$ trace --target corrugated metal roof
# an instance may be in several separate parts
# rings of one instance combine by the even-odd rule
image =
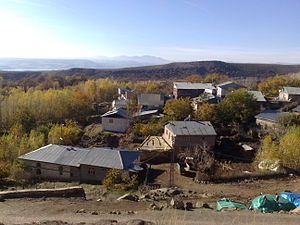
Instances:
[[[216,135],[216,133],[212,125],[209,121],[171,121],[165,126],[176,135]]]
[[[138,112],[134,113],[133,117],[138,117],[147,115],[158,114],[158,110],[145,110],[147,111]]]
[[[300,112],[300,105],[299,105],[293,109],[292,110],[292,111],[299,112]]]
[[[78,167],[82,164],[100,167],[120,169],[129,169],[132,165],[133,161],[137,159],[140,154],[140,151],[135,151],[119,149],[101,148],[82,148],[67,146],[50,144],[34,151],[28,153],[19,157],[19,159],[36,161],[40,162],[44,162],[56,164]]]
[[[174,82],[174,88],[179,89],[201,89],[199,90],[204,89],[215,89],[215,88],[212,83],[198,83],[182,82]]]
[[[102,115],[101,117],[105,117],[115,115],[117,115],[124,118],[130,118],[127,113],[127,111],[121,108],[116,108],[118,109],[115,109],[111,111],[109,111]]]
[[[266,102],[266,98],[265,100],[263,93],[262,95],[262,92],[258,91],[247,91],[252,94],[253,94],[253,95],[256,100],[256,101],[261,102]]]
[[[283,87],[283,92],[294,95],[300,95],[300,87]]]
[[[138,101],[140,105],[149,106],[155,106],[155,105],[159,106],[163,106],[164,104],[164,96],[161,94],[145,94],[143,93],[138,95]]]
[[[282,112],[274,110],[266,110],[261,113],[255,116],[256,119],[261,119],[270,121],[274,122],[278,120],[277,119],[281,116],[288,114],[288,112]]]
[[[221,83],[216,86],[222,88],[224,89],[229,88],[240,88],[244,87],[231,81],[226,81],[228,82]]]

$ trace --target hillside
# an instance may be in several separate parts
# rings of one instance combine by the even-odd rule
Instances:
[[[41,76],[62,76],[83,75],[94,78],[103,78],[107,77],[117,79],[145,79],[149,80],[154,79],[166,79],[183,78],[192,74],[196,74],[205,75],[211,73],[219,73],[227,75],[230,77],[266,77],[278,74],[284,74],[300,72],[300,65],[291,65],[269,64],[256,64],[234,63],[228,63],[220,61],[198,61],[194,62],[190,62],[172,63],[163,65],[139,67],[135,67],[119,69],[97,69],[75,68],[67,70],[45,71],[24,71],[20,72],[12,71],[0,71],[0,75],[6,80],[17,80],[25,78],[33,78]]]

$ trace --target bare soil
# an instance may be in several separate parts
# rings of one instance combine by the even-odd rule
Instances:
[[[149,209],[150,202],[117,201],[118,194],[103,195],[103,191],[97,191],[97,186],[92,189],[87,189],[87,200],[76,198],[57,198],[35,199],[11,199],[0,202],[0,222],[7,224],[15,224],[30,223],[34,221],[59,220],[71,223],[96,223],[103,219],[112,219],[120,221],[124,221],[132,219],[140,219],[152,221],[158,225],[169,224],[206,224],[211,225],[234,224],[243,224],[247,225],[258,224],[262,224],[266,225],[271,224],[286,225],[299,224],[300,215],[285,213],[279,213],[265,214],[249,210],[218,212],[213,209],[197,208],[191,211],[164,209],[161,211],[154,211]],[[249,180],[238,182],[215,184],[197,184],[193,182],[192,178],[179,175],[175,172],[175,185],[198,193],[197,198],[189,200],[194,203],[199,202],[207,203],[213,208],[215,207],[215,202],[224,197],[243,202],[250,206],[250,200],[262,193],[268,193],[272,194],[279,193],[286,190],[300,192],[300,179],[296,176],[289,176],[284,178],[264,180]],[[159,183],[163,186],[168,185],[169,175],[169,164],[153,166],[154,178],[153,182]],[[120,215],[111,214],[112,211],[119,211]],[[133,215],[127,212],[134,211]],[[104,201],[96,201],[100,198]]]

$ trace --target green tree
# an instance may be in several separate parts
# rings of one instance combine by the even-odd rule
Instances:
[[[164,107],[164,113],[172,117],[177,120],[178,120],[182,119],[192,114],[192,108],[190,104],[190,102],[188,98],[181,98],[177,99],[171,99],[167,101]]]
[[[216,119],[219,123],[227,124],[232,123],[238,123],[245,122],[252,118],[253,118],[253,116],[257,114],[259,110],[259,106],[254,97],[252,94],[247,92],[248,91],[244,89],[240,89],[229,93],[225,96],[224,100],[220,102],[217,106],[217,110]]]

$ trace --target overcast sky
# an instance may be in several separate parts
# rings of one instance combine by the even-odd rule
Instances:
[[[78,58],[97,56],[137,55],[153,55],[176,61],[209,60],[221,60],[229,62],[290,63],[300,63],[300,0],[0,0],[0,57],[53,58],[63,58],[67,57]]]

